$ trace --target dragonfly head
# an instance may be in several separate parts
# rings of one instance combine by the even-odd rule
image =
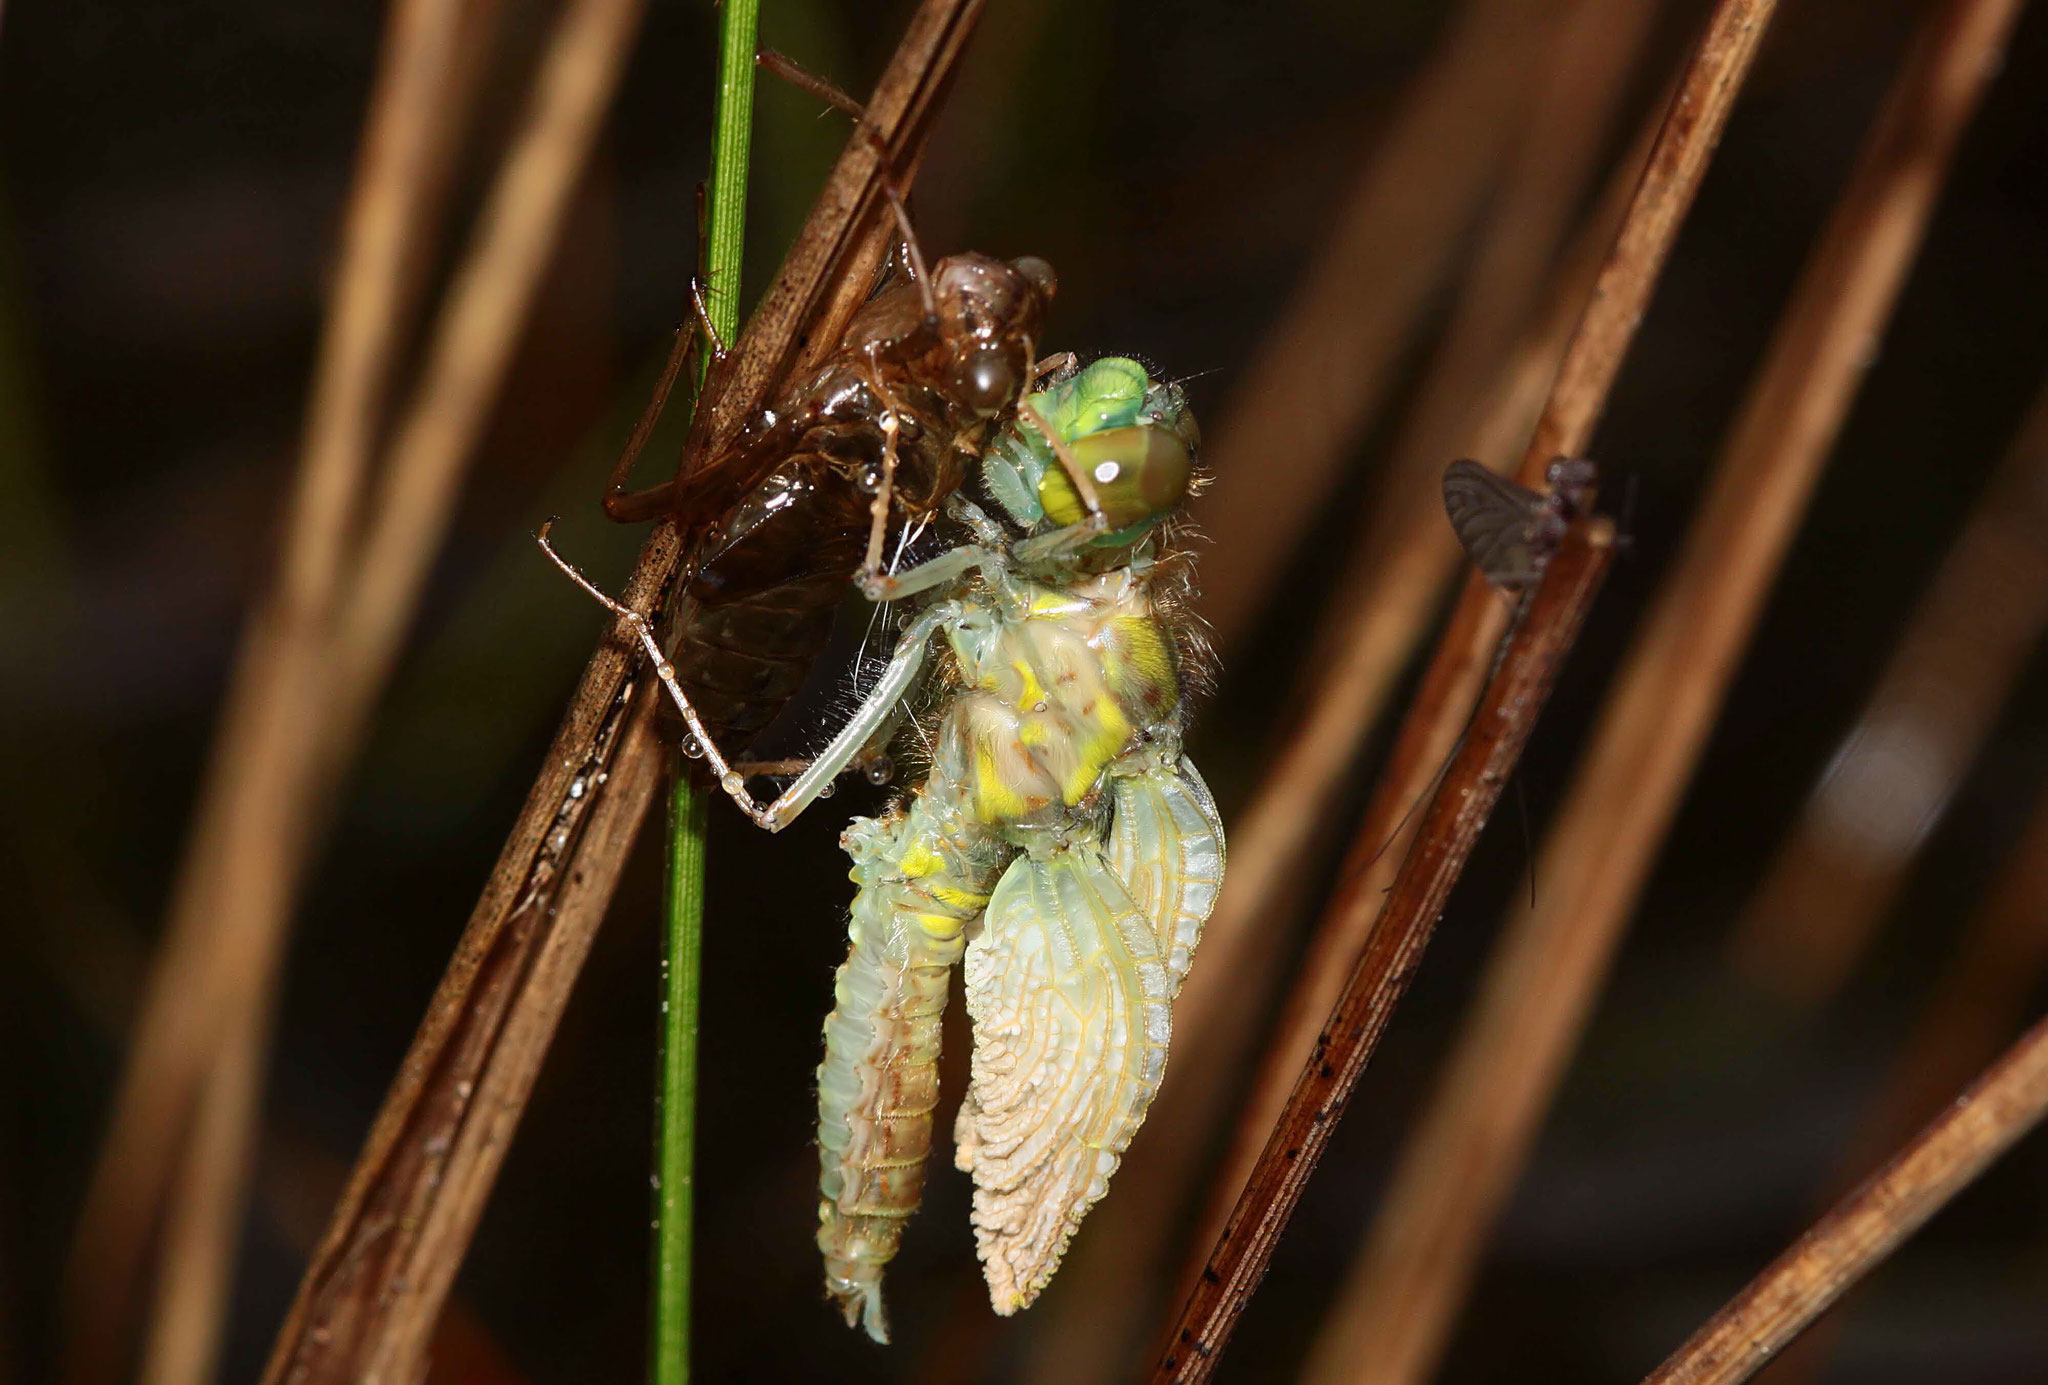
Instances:
[[[1104,357],[1029,397],[1028,404],[1057,433],[1090,483],[1111,527],[1092,546],[1121,548],[1135,542],[1182,503],[1193,480],[1198,430],[1179,386],[1153,381],[1143,365],[1126,357]],[[1024,528],[1038,530],[1079,523],[1087,514],[1084,500],[1049,443],[1030,422],[1022,419],[1006,431],[984,462],[984,479],[993,497]]]

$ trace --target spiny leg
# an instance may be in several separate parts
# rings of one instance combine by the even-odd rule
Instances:
[[[611,472],[603,505],[605,515],[616,522],[635,523],[665,513],[673,504],[673,480],[638,492],[629,492],[626,483],[661,416],[682,368],[693,352],[697,337],[692,331],[679,329],[652,395]]]
[[[917,617],[904,631],[887,666],[849,720],[803,772],[757,819],[768,830],[777,831],[801,813],[839,773],[855,762],[899,712],[903,702],[915,688],[923,670],[930,641],[937,632],[961,616],[957,604],[943,601]]]
[[[899,459],[900,412],[897,405],[882,383],[879,371],[870,370],[868,384],[883,404],[880,424],[884,439],[880,481],[870,506],[871,522],[869,538],[859,579],[864,590],[881,572],[883,547],[896,470]]]
[[[1077,359],[1075,353],[1066,350],[1036,361],[1032,368],[1030,380],[1026,388],[1026,392],[1037,388],[1046,377],[1067,371],[1076,365]]]
[[[708,346],[713,367],[724,361],[728,351],[708,313],[702,282],[692,277],[691,294],[696,330],[679,330],[650,399],[611,472],[603,505],[606,516],[616,522],[636,523],[668,513],[674,502],[674,480],[631,493],[625,485],[664,410],[675,384],[700,339]]]
[[[962,545],[900,574],[862,571],[858,584],[863,595],[870,602],[878,604],[895,601],[947,583],[991,561],[992,552],[978,545]]]
[[[930,589],[964,576],[967,572],[998,562],[1009,541],[1004,531],[977,506],[957,494],[948,498],[946,511],[974,534],[978,543],[959,545],[938,556],[899,574],[863,571],[859,584],[864,597],[877,604],[894,601]]]
[[[1050,424],[1032,403],[1023,399],[1018,406],[1018,415],[1040,433],[1046,441],[1080,497],[1088,517],[1082,523],[1094,526],[1094,533],[1105,532],[1109,525],[1092,478],[1067,441]]]
[[[830,743],[780,796],[764,807],[746,790],[744,778],[719,750],[677,680],[674,667],[663,654],[647,617],[605,594],[556,552],[548,538],[553,520],[543,525],[537,539],[546,555],[585,592],[629,624],[690,730],[723,790],[749,818],[764,829],[775,833],[795,819],[838,774],[859,758],[917,683],[931,636],[960,613],[952,603],[941,603],[918,617],[904,632],[887,667],[860,707]]]
[[[856,132],[871,144],[882,163],[881,185],[903,238],[914,280],[919,286],[926,320],[936,320],[937,314],[926,261],[908,214],[906,195],[895,175],[893,156],[880,134],[867,123],[864,105],[837,86],[774,49],[757,49],[757,65],[828,105],[850,116],[856,123]]]
[[[604,593],[553,548],[549,536],[554,519],[543,523],[536,539],[547,556],[578,586],[616,616],[627,622],[648,656],[655,672],[675,703],[697,745],[702,750],[722,790],[757,824],[773,832],[779,826],[746,790],[744,780],[722,754],[675,677],[674,667],[663,654],[647,617]]]

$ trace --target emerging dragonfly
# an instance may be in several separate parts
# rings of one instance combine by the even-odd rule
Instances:
[[[1034,347],[1056,282],[1050,265],[1032,256],[1007,263],[974,253],[948,257],[927,276],[912,242],[894,262],[829,359],[750,422],[732,447],[685,477],[632,495],[622,489],[637,450],[629,448],[615,472],[605,511],[622,522],[673,514],[687,541],[681,575],[659,635],[694,714],[691,748],[729,739],[744,744],[778,715],[823,649],[855,567],[871,581],[881,573],[886,526],[895,515],[910,529],[932,519],[1030,382]],[[746,799],[750,817],[772,824]]]
[[[994,1309],[1005,1315],[1029,1305],[1050,1278],[1083,1214],[1102,1196],[1162,1077],[1171,1028],[1170,1009],[1220,887],[1225,856],[1221,825],[1206,786],[1181,752],[1185,680],[1201,656],[1186,610],[1191,565],[1162,525],[1187,495],[1197,434],[1182,393],[1125,358],[1103,358],[1031,396],[982,462],[981,485],[1002,519],[957,495],[949,508],[976,539],[902,575],[867,584],[871,597],[925,597],[875,693],[840,738],[847,748],[912,692],[936,639],[946,641],[932,709],[918,726],[931,764],[924,784],[877,819],[857,820],[842,838],[855,863],[850,956],[838,975],[820,1071],[821,1244],[830,1293],[879,1342],[887,1337],[879,1279],[919,1198],[937,1094],[937,1058],[948,967],[962,958],[974,1039],[972,1079],[956,1125],[956,1164],[974,1176],[973,1222]]]
[[[928,769],[924,780],[878,818],[856,820],[843,836],[858,887],[819,1071],[822,1248],[829,1291],[873,1339],[887,1341],[880,1278],[920,1197],[936,1099],[940,1022],[950,966],[963,959],[976,1049],[956,1132],[956,1162],[976,1179],[973,1220],[994,1308],[1005,1315],[1033,1302],[1139,1126],[1163,1073],[1174,999],[1222,883],[1223,830],[1207,788],[1181,753],[1186,684],[1203,656],[1187,611],[1192,565],[1165,525],[1190,490],[1197,433],[1182,393],[1125,358],[1104,358],[1082,369],[1064,366],[981,455],[978,481],[997,516],[956,492],[944,504],[968,541],[900,575],[866,570],[859,583],[869,599],[915,602],[892,659],[851,719],[775,804],[760,809],[717,747],[646,622],[582,584],[630,620],[726,790],[766,827],[780,827],[910,711]]]

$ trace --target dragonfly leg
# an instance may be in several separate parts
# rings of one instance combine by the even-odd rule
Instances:
[[[810,95],[859,121],[866,119],[863,104],[828,79],[812,72],[794,60],[774,49],[764,47],[757,50],[756,61],[758,66]]]
[[[771,808],[763,808],[747,791],[744,780],[718,748],[676,678],[674,667],[663,654],[647,617],[602,592],[552,547],[549,537],[553,519],[543,524],[537,538],[545,554],[577,585],[622,620],[626,621],[648,656],[653,669],[674,702],[717,779],[721,788],[748,817],[767,830],[776,831],[788,820],[775,821]]]
[[[956,493],[948,498],[946,506],[948,514],[970,530],[980,544],[993,549],[1002,547],[1009,540],[1006,531],[983,511],[980,506]]]
[[[1048,376],[1061,375],[1071,371],[1077,364],[1076,354],[1067,350],[1039,360],[1033,365],[1030,380],[1026,388],[1026,392],[1037,388]]]
[[[879,604],[897,600],[947,583],[990,561],[993,553],[978,545],[962,545],[900,574],[863,570],[856,578],[862,594],[870,601]]]
[[[1070,444],[1047,421],[1029,400],[1018,403],[1018,416],[1032,426],[1046,440],[1079,496],[1087,513],[1087,518],[1071,529],[1088,529],[1087,538],[1108,531],[1108,521],[1095,488],[1093,479],[1074,453]]]
[[[897,405],[881,382],[879,372],[873,372],[868,383],[883,403],[880,425],[884,440],[879,483],[870,506],[871,521],[870,532],[861,574],[864,583],[880,574],[883,547],[899,455],[900,414]]]
[[[636,492],[628,492],[626,483],[664,409],[683,366],[690,356],[696,339],[692,332],[679,330],[651,397],[610,474],[603,509],[608,518],[620,523],[636,523],[666,513],[673,505],[673,481]]]
[[[937,315],[925,259],[908,214],[906,195],[895,176],[893,156],[881,137],[867,122],[864,106],[833,83],[773,49],[760,48],[755,56],[758,66],[830,106],[854,118],[857,132],[871,143],[882,161],[881,185],[902,234],[914,280],[919,284],[926,320],[935,321]]]
[[[904,631],[887,666],[858,709],[831,742],[771,805],[749,814],[767,830],[778,831],[796,818],[838,774],[854,762],[897,713],[904,698],[914,690],[926,662],[930,640],[938,631],[961,616],[957,604],[945,601],[918,616]]]

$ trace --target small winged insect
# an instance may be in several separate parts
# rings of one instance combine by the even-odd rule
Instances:
[[[1558,458],[1547,469],[1548,494],[1528,489],[1468,459],[1451,463],[1443,477],[1444,504],[1451,526],[1472,562],[1491,583],[1514,596],[1535,585],[1561,540],[1572,515],[1588,512],[1597,484],[1597,471],[1589,460]]]
[[[1598,470],[1591,461],[1559,457],[1546,468],[1547,493],[1535,491],[1494,473],[1479,462],[1461,459],[1447,466],[1442,482],[1445,511],[1459,543],[1482,576],[1516,602],[1514,622],[1500,640],[1488,676],[1497,672],[1515,628],[1526,610],[1528,596],[1554,556],[1572,519],[1589,513],[1598,489]],[[1412,803],[1372,860],[1392,846],[1412,815],[1419,810],[1445,774],[1470,728],[1470,720],[1431,778],[1427,789]]]

